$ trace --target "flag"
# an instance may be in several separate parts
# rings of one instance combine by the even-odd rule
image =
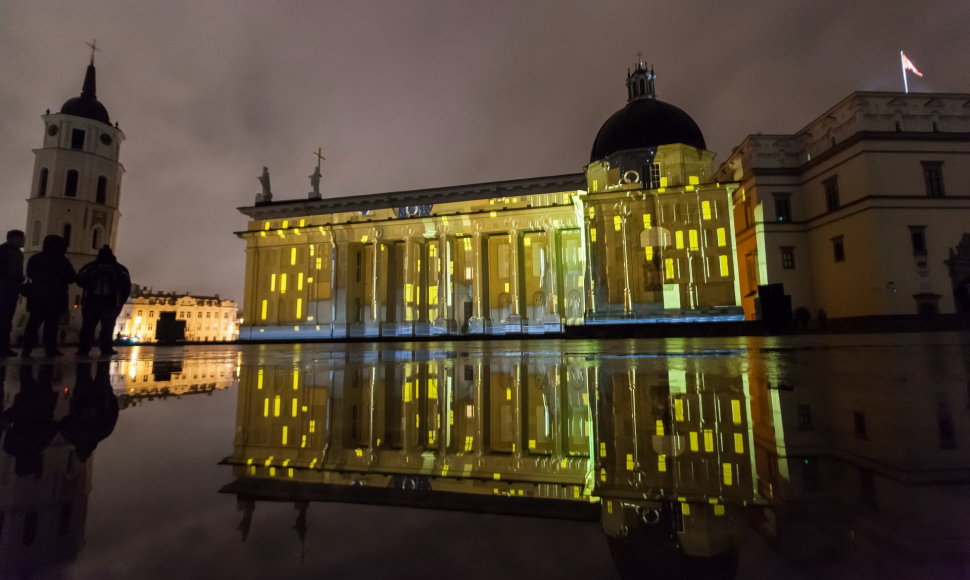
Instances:
[[[909,58],[901,51],[901,56],[902,64],[904,72],[908,70],[912,72],[917,76],[922,77],[923,75],[915,66]]]

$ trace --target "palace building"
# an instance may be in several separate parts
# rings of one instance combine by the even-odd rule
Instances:
[[[733,196],[742,303],[748,319],[758,318],[758,285],[782,283],[794,309],[805,308],[814,318],[820,310],[830,318],[970,312],[970,94],[854,92],[795,134],[760,134],[747,136],[721,166],[715,178],[740,183]]]
[[[390,193],[321,198],[318,171],[309,198],[274,201],[267,172],[260,179],[264,187],[253,206],[239,208],[251,221],[238,235],[246,241],[246,279],[241,338],[251,340],[369,336],[541,333],[562,331],[565,325],[732,320],[743,318],[734,247],[732,196],[738,184],[717,182],[701,130],[685,111],[656,99],[653,71],[640,62],[626,76],[628,103],[607,120],[594,138],[590,162],[582,173]]]
[[[238,339],[239,327],[237,302],[218,296],[200,296],[170,292],[159,292],[133,285],[133,292],[123,307],[116,321],[115,334],[119,338],[139,343],[153,343],[159,341],[161,321],[167,316],[184,330],[183,340],[193,342],[230,342]]]

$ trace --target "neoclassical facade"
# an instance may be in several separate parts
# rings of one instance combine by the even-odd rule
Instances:
[[[247,229],[237,234],[246,241],[246,281],[241,338],[252,340],[370,336],[541,333],[561,331],[564,326],[613,322],[643,322],[741,319],[733,245],[734,233],[730,201],[735,183],[716,183],[701,131],[684,111],[656,99],[653,72],[640,62],[627,76],[628,104],[605,122],[595,139],[590,162],[582,173],[411,191],[331,198],[312,193],[308,199],[274,201],[266,173],[260,180],[264,186],[254,205],[239,209],[250,218]]]
[[[217,296],[199,296],[169,292],[158,292],[135,285],[131,296],[124,305],[116,321],[115,336],[138,343],[158,343],[159,322],[167,315],[177,322],[184,322],[184,340],[194,342],[230,342],[238,339],[239,329],[237,302]]]

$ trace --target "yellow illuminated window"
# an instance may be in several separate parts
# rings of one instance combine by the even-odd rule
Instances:
[[[655,423],[656,427],[655,428],[656,434],[660,436],[664,436],[665,430],[663,422],[661,419],[657,419]]]
[[[723,476],[724,484],[728,486],[733,485],[733,472],[732,465],[728,463],[723,463]]]
[[[281,404],[281,400],[280,396],[275,396],[274,399],[274,417],[278,417],[280,416]]]
[[[723,277],[727,277],[729,274],[728,257],[725,255],[721,255],[719,258],[720,275]]]
[[[302,273],[298,273],[297,286],[297,290],[303,290],[304,282],[304,274],[301,272]]]
[[[702,201],[702,217],[704,220],[708,220],[712,219],[711,205],[710,201]]]
[[[695,185],[699,184],[699,180],[697,176],[690,175],[688,179],[688,183],[691,185]]]
[[[599,190],[598,180],[594,179],[593,182],[593,186],[592,188],[594,192]]]
[[[270,275],[270,291],[273,292],[276,290],[276,275],[275,273]]]
[[[287,445],[288,441],[288,427],[284,425],[282,428],[281,441],[282,445]]]
[[[291,265],[295,265],[296,264],[297,256],[297,250],[294,246],[292,249],[291,247],[290,257],[290,261]]]
[[[596,242],[596,228],[591,228],[590,231],[590,238],[591,242]]]
[[[651,225],[652,221],[651,214],[643,214],[643,225],[645,229],[653,227]]]
[[[614,216],[613,220],[614,228],[617,232],[621,230],[621,217],[619,216]]]
[[[689,245],[690,249],[695,251],[699,249],[698,232],[697,230],[691,229],[689,232]]]
[[[289,223],[288,220],[283,220],[282,223],[281,227],[284,229],[288,228]]]
[[[317,257],[315,261],[315,266],[317,270],[322,269],[322,258],[318,257]]]
[[[710,452],[714,451],[714,438],[712,429],[706,429],[703,431],[704,447],[705,452]]]
[[[665,261],[665,273],[667,279],[672,279],[676,277],[675,271],[674,260],[671,258],[667,258]]]
[[[280,276],[280,293],[286,293],[287,283],[287,274],[283,272]]]
[[[302,316],[302,298],[297,298],[296,302],[295,315],[297,319],[301,318]]]
[[[744,454],[744,448],[743,435],[740,433],[734,433],[734,440],[735,452],[739,454]]]
[[[665,175],[660,178],[660,187],[664,188],[668,186],[668,179]]]
[[[271,229],[271,223],[270,221],[266,221],[265,223],[264,221],[264,230],[268,230]]]
[[[740,425],[742,421],[740,400],[735,399],[731,400],[732,418],[732,422],[736,425]]]
[[[645,254],[646,260],[652,262],[652,261],[654,257],[654,247],[652,246],[646,246],[645,249]]]
[[[684,249],[684,240],[683,231],[679,230],[675,232],[675,244],[677,249]]]
[[[267,318],[267,314],[268,304],[267,300],[263,299],[261,303],[261,320],[266,320]]]
[[[717,228],[717,242],[719,247],[723,247],[726,246],[726,232],[725,228]]]
[[[684,413],[684,400],[679,398],[674,400],[675,406],[675,419],[678,421],[684,421],[685,414]]]
[[[300,219],[299,224],[300,227],[304,227],[306,224],[306,223],[305,219]]]

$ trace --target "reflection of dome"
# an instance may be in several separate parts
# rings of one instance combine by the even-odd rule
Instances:
[[[654,91],[654,73],[639,62],[637,67],[626,79],[629,100],[627,105],[612,115],[602,126],[596,136],[591,153],[591,162],[603,159],[619,151],[654,148],[660,145],[681,143],[700,149],[706,149],[704,138],[698,126],[688,114],[676,106],[657,100]]]
[[[77,97],[72,98],[65,102],[61,109],[60,113],[97,120],[106,124],[110,124],[109,115],[104,105],[99,102],[96,97],[96,87],[95,68],[93,64],[89,64],[87,68],[81,95]]]

